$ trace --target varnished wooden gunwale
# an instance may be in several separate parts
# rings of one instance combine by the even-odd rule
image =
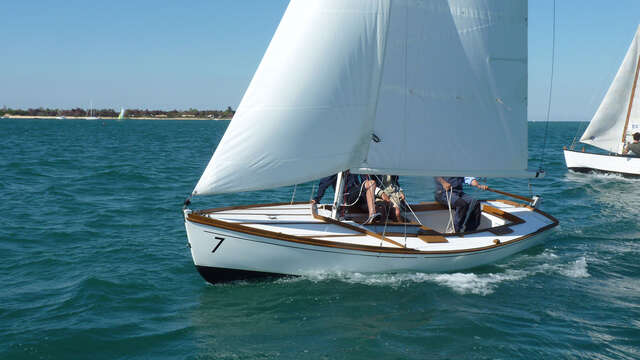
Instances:
[[[311,214],[314,219],[321,220],[331,224],[337,225],[358,232],[363,233],[368,235],[390,243],[400,247],[404,247],[403,245],[393,240],[387,238],[380,234],[349,224],[344,223],[334,219],[318,215],[316,206],[312,204],[311,209]]]
[[[534,201],[533,199],[522,196],[515,194],[510,193],[495,189],[489,188],[487,188],[486,191],[488,191],[496,193],[507,196],[531,203]]]
[[[491,215],[501,218],[511,223],[496,227],[485,229],[477,229],[472,231],[449,233],[445,236],[461,236],[488,231],[497,235],[504,232],[503,229],[525,222],[521,218],[487,204],[485,204],[482,211]],[[347,228],[356,232],[363,233],[394,244],[400,247],[400,244],[392,240],[385,238],[381,234],[326,217],[317,214],[317,208],[313,208],[312,215],[314,219],[319,220],[319,222],[271,222],[267,223],[257,222],[238,222],[235,224],[289,224],[309,224],[328,223]],[[419,226],[420,230],[433,232],[429,234],[402,233],[392,232],[385,233],[387,236],[418,237],[426,242],[433,243],[441,243],[448,242],[444,238],[444,234],[440,233],[416,223],[387,223],[387,226]],[[414,211],[429,211],[446,210],[445,206],[434,201],[433,203],[421,203],[411,208],[417,209]],[[528,205],[508,200],[498,199],[500,200],[492,200],[519,207],[533,208]],[[244,209],[240,206],[226,208],[226,209],[239,210]],[[215,211],[207,211],[207,213],[213,213],[222,212],[217,209],[212,209]],[[267,215],[260,213],[252,213],[248,215]],[[264,206],[279,206],[277,204],[269,204]],[[247,208],[258,207],[255,205],[248,205]],[[270,214],[269,216],[280,216],[280,214]],[[323,208],[328,208],[324,204]],[[443,239],[437,238],[439,235]],[[249,213],[245,213],[241,215],[246,215]],[[281,214],[283,216],[288,214]]]
[[[348,244],[290,235],[248,227],[210,218],[201,214],[208,212],[213,212],[218,209],[203,211],[195,211],[187,215],[186,220],[201,224],[246,234],[297,243],[316,246],[348,250],[378,253],[417,255],[450,255],[480,252],[494,249],[498,247],[512,245],[537,235],[558,225],[558,221],[552,216],[537,209],[531,209],[547,218],[553,222],[531,233],[506,242],[499,242],[491,245],[471,249],[451,250],[441,250],[421,251],[409,248],[396,248],[377,246]],[[278,204],[263,204],[259,205],[250,205],[250,207],[271,206],[277,206]],[[494,201],[500,201],[508,204],[510,200],[491,200]],[[448,236],[461,236],[455,234],[447,235]],[[288,203],[281,203],[278,205],[285,205]]]

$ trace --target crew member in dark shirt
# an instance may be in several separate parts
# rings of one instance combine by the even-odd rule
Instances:
[[[345,184],[344,189],[343,205],[350,205],[369,212],[369,217],[365,223],[371,223],[381,218],[381,214],[375,212],[374,196],[376,185],[374,180],[367,179],[363,179],[358,175],[351,174],[347,169],[343,175]],[[335,190],[337,179],[337,173],[320,180],[319,186],[316,196],[311,200],[311,204],[315,204],[319,203],[328,187],[331,186]]]
[[[633,142],[626,145],[623,151],[623,154],[628,154],[629,150],[630,151],[636,156],[640,156],[640,132],[637,132],[633,134]]]
[[[435,199],[438,203],[448,206],[447,191],[451,195],[450,202],[451,208],[455,209],[454,224],[454,231],[459,232],[472,231],[476,230],[480,223],[481,215],[480,203],[471,196],[463,192],[463,184],[466,183],[485,191],[489,187],[482,185],[473,177],[434,177],[436,186]]]

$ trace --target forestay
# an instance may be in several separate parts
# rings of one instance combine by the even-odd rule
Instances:
[[[639,83],[635,81],[640,55],[640,26],[637,31],[621,65],[601,104],[583,135],[580,141],[614,153],[621,153],[623,143],[622,137],[630,105],[631,109],[625,138],[627,142],[630,134],[640,131],[640,108],[638,100],[640,93],[637,88]],[[636,83],[636,91],[632,88]],[[631,93],[635,93],[632,100]]]
[[[434,175],[523,176],[527,165],[527,1],[479,0],[377,0],[292,0],[230,125],[193,193],[208,194],[265,189],[313,180],[349,168],[356,172],[430,176]]]

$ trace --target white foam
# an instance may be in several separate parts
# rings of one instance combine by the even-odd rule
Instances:
[[[511,270],[504,273],[493,273],[485,274],[463,273],[443,274],[433,275],[434,282],[449,287],[454,291],[460,294],[465,294],[488,295],[494,292],[498,285],[504,282],[509,281],[519,280],[527,276],[527,272],[520,270]]]
[[[587,262],[585,257],[581,257],[581,258],[569,264],[564,266],[559,269],[559,273],[568,277],[577,278],[582,278],[591,277],[587,270]]]
[[[371,286],[391,287],[395,288],[420,283],[432,283],[446,287],[461,295],[470,294],[485,296],[493,293],[503,283],[522,280],[527,277],[534,276],[541,273],[551,275],[558,274],[573,278],[580,278],[589,277],[587,262],[585,257],[566,263],[560,262],[561,258],[551,250],[547,249],[543,253],[533,256],[521,256],[509,263],[502,265],[503,271],[495,273],[477,273],[469,272],[447,273],[396,273],[392,274],[380,273],[367,274],[361,273],[337,272],[320,272],[312,273],[296,278],[286,278],[278,281],[287,282],[308,281],[319,282],[335,280],[347,283]]]
[[[285,279],[281,281],[300,281],[304,280],[317,282],[331,280],[336,280],[354,284],[359,284],[371,286],[380,286],[399,287],[419,283],[434,283],[438,285],[447,287],[460,294],[466,294],[487,295],[493,293],[499,284],[506,281],[518,280],[527,276],[527,272],[518,270],[510,270],[503,273],[490,273],[486,274],[464,273],[439,274],[417,273],[375,274],[349,273],[320,273],[308,274],[299,278]]]

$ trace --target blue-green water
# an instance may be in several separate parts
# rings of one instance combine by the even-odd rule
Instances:
[[[548,243],[489,266],[455,274],[331,274],[263,282],[209,285],[197,274],[188,251],[181,213],[182,203],[197,181],[228,123],[217,121],[163,121],[1,120],[0,125],[0,359],[137,359],[141,358],[234,359],[415,359],[438,358],[461,359],[640,359],[640,181],[608,176],[567,173],[560,148],[569,143],[577,131],[578,123],[550,123],[546,150],[546,178],[533,181],[533,193],[544,195],[543,209],[561,220]],[[291,200],[292,188],[199,199],[194,202],[193,208]],[[410,201],[431,201],[432,179],[402,179]],[[530,164],[536,167],[542,152],[544,123],[530,123]],[[529,196],[527,180],[489,180],[490,186]],[[312,185],[297,186],[295,200],[309,200]]]

